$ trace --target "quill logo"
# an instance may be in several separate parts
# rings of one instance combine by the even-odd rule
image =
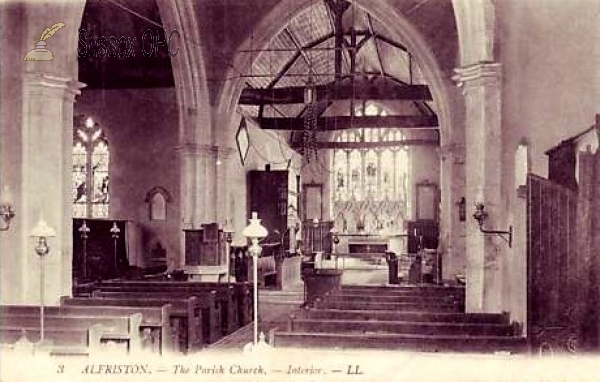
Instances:
[[[67,24],[60,22],[45,29],[39,39],[34,37],[34,41],[37,41],[35,45],[35,49],[30,50],[26,55],[23,60],[26,61],[50,61],[54,59],[52,51],[46,49],[46,41],[51,37],[59,30]]]

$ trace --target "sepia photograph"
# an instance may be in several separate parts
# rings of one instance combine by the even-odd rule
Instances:
[[[600,377],[600,111],[600,0],[0,0],[0,382],[62,381],[296,381],[300,382],[453,381],[597,381]]]

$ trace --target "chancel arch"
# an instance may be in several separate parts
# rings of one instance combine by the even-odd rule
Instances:
[[[401,6],[384,1],[374,6],[366,1],[339,2],[333,1],[285,1],[277,4],[257,25],[237,49],[225,82],[219,94],[219,114],[232,116],[231,122],[225,123],[232,130],[236,129],[240,114],[256,119],[260,112],[269,129],[276,129],[274,121],[266,121],[270,117],[299,118],[304,112],[303,105],[277,105],[273,108],[247,104],[247,83],[257,90],[295,86],[300,87],[310,82],[309,73],[313,73],[313,80],[317,84],[316,95],[320,91],[318,86],[326,82],[346,81],[346,101],[328,99],[334,103],[318,110],[320,117],[316,122],[347,127],[354,123],[369,124],[354,117],[347,106],[338,106],[344,102],[351,103],[353,82],[347,74],[360,72],[360,80],[373,81],[378,77],[390,78],[388,70],[400,70],[391,76],[408,84],[413,83],[427,84],[431,97],[429,101],[419,104],[416,114],[426,118],[435,114],[437,131],[432,134],[411,130],[409,136],[414,135],[417,141],[435,141],[439,149],[426,156],[437,157],[438,174],[426,179],[413,178],[408,187],[411,194],[415,193],[415,182],[422,181],[434,182],[441,188],[441,212],[439,216],[441,247],[449,265],[443,270],[450,275],[464,269],[464,240],[460,233],[462,228],[453,222],[459,220],[454,203],[464,194],[463,163],[455,159],[464,143],[464,126],[461,121],[463,100],[451,79],[457,58],[458,42],[452,4],[448,3],[441,8],[449,17],[438,28],[446,31],[448,36],[442,45],[419,21],[411,5]],[[330,49],[336,45],[335,17],[332,18],[331,5],[347,9],[341,18],[343,27],[347,27],[338,39],[346,49],[354,44],[364,51],[371,50],[373,57],[398,54],[394,65],[365,60],[358,53],[354,60],[348,50],[342,55],[341,64],[335,64],[335,55],[331,49],[328,54],[314,53],[319,49]],[[331,195],[330,160],[331,150],[321,146],[319,166],[303,165],[303,183],[324,183],[324,195]],[[312,36],[303,34],[294,29],[303,24],[317,23],[323,15],[331,20],[324,26],[314,26]],[[299,134],[287,128],[278,134],[293,145]],[[340,69],[339,76],[321,76],[322,72],[333,73],[336,65]],[[406,211],[413,214],[415,201],[413,197]],[[323,168],[327,168],[326,183],[320,179]],[[324,211],[331,212],[330,200],[325,200]],[[354,35],[350,26],[359,19]],[[415,151],[427,152],[427,147],[416,147]],[[285,69],[299,76],[284,75]],[[401,116],[405,110],[397,109],[394,113]],[[278,54],[273,52],[278,49],[287,51]],[[403,125],[407,120],[393,120]],[[375,36],[371,45],[370,34]],[[252,68],[245,72],[239,68]],[[451,159],[447,153],[453,151]]]

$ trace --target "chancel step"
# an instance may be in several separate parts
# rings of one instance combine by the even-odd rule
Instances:
[[[287,328],[273,332],[273,346],[280,347],[363,348],[409,350],[434,352],[442,351],[483,352],[522,352],[527,350],[526,339],[517,334],[508,314],[464,313],[464,287],[414,286],[343,286],[340,290],[325,295],[311,306],[297,311],[291,316]]]
[[[483,313],[433,312],[402,311],[352,310],[326,309],[308,309],[303,311],[303,315],[299,316],[300,318],[321,319],[345,319],[352,320],[405,321],[438,322],[473,323],[503,324],[508,323],[508,316],[504,314]]]
[[[340,301],[367,301],[376,302],[399,303],[429,303],[434,304],[438,303],[443,304],[452,303],[460,300],[460,298],[452,295],[425,295],[421,296],[417,295],[402,294],[392,295],[367,295],[363,293],[358,293],[343,292],[339,293],[331,294],[331,299]]]
[[[324,333],[312,332],[276,332],[273,345],[277,347],[294,347],[303,348],[310,347],[336,349],[350,349],[359,348],[409,350],[431,352],[449,351],[458,352],[526,352],[527,344],[524,338],[508,336],[481,336],[459,335],[425,335],[378,333]]]
[[[372,286],[362,285],[343,285],[340,291],[343,293],[367,293],[371,295],[391,295],[414,296],[434,296],[441,295],[446,296],[450,295],[455,296],[460,296],[464,297],[465,293],[465,288],[460,286],[448,286],[450,287],[420,285],[416,286],[401,285],[397,286],[392,285],[382,286],[370,285]]]
[[[373,320],[365,321],[361,320],[333,319],[324,320],[320,319],[295,319],[290,319],[289,326],[289,331],[303,332],[342,333],[383,333],[406,334],[433,335],[450,335],[459,333],[463,333],[469,335],[508,336],[512,335],[512,327],[507,324],[467,323],[436,322],[398,321],[377,321]]]
[[[401,311],[428,311],[451,312],[458,312],[462,311],[462,305],[458,303],[435,303],[419,302],[411,303],[407,302],[401,303],[395,303],[375,301],[356,301],[340,300],[333,298],[322,301],[315,301],[315,308],[354,310],[378,310]]]

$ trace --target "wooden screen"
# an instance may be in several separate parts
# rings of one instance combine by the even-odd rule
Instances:
[[[332,253],[332,244],[330,231],[333,226],[333,221],[320,221],[316,223],[308,220],[302,223],[302,231],[304,250],[305,253],[312,253],[317,252]]]
[[[579,171],[579,191],[577,216],[578,240],[578,249],[580,256],[580,279],[582,295],[581,306],[581,327],[582,346],[586,349],[598,349],[600,342],[600,255],[597,251],[600,247],[600,150],[596,154],[588,153],[578,153]]]
[[[528,336],[534,351],[575,351],[579,345],[580,332],[579,328],[581,295],[580,284],[580,262],[577,249],[577,195],[572,190],[535,175],[528,175],[528,254]]]

